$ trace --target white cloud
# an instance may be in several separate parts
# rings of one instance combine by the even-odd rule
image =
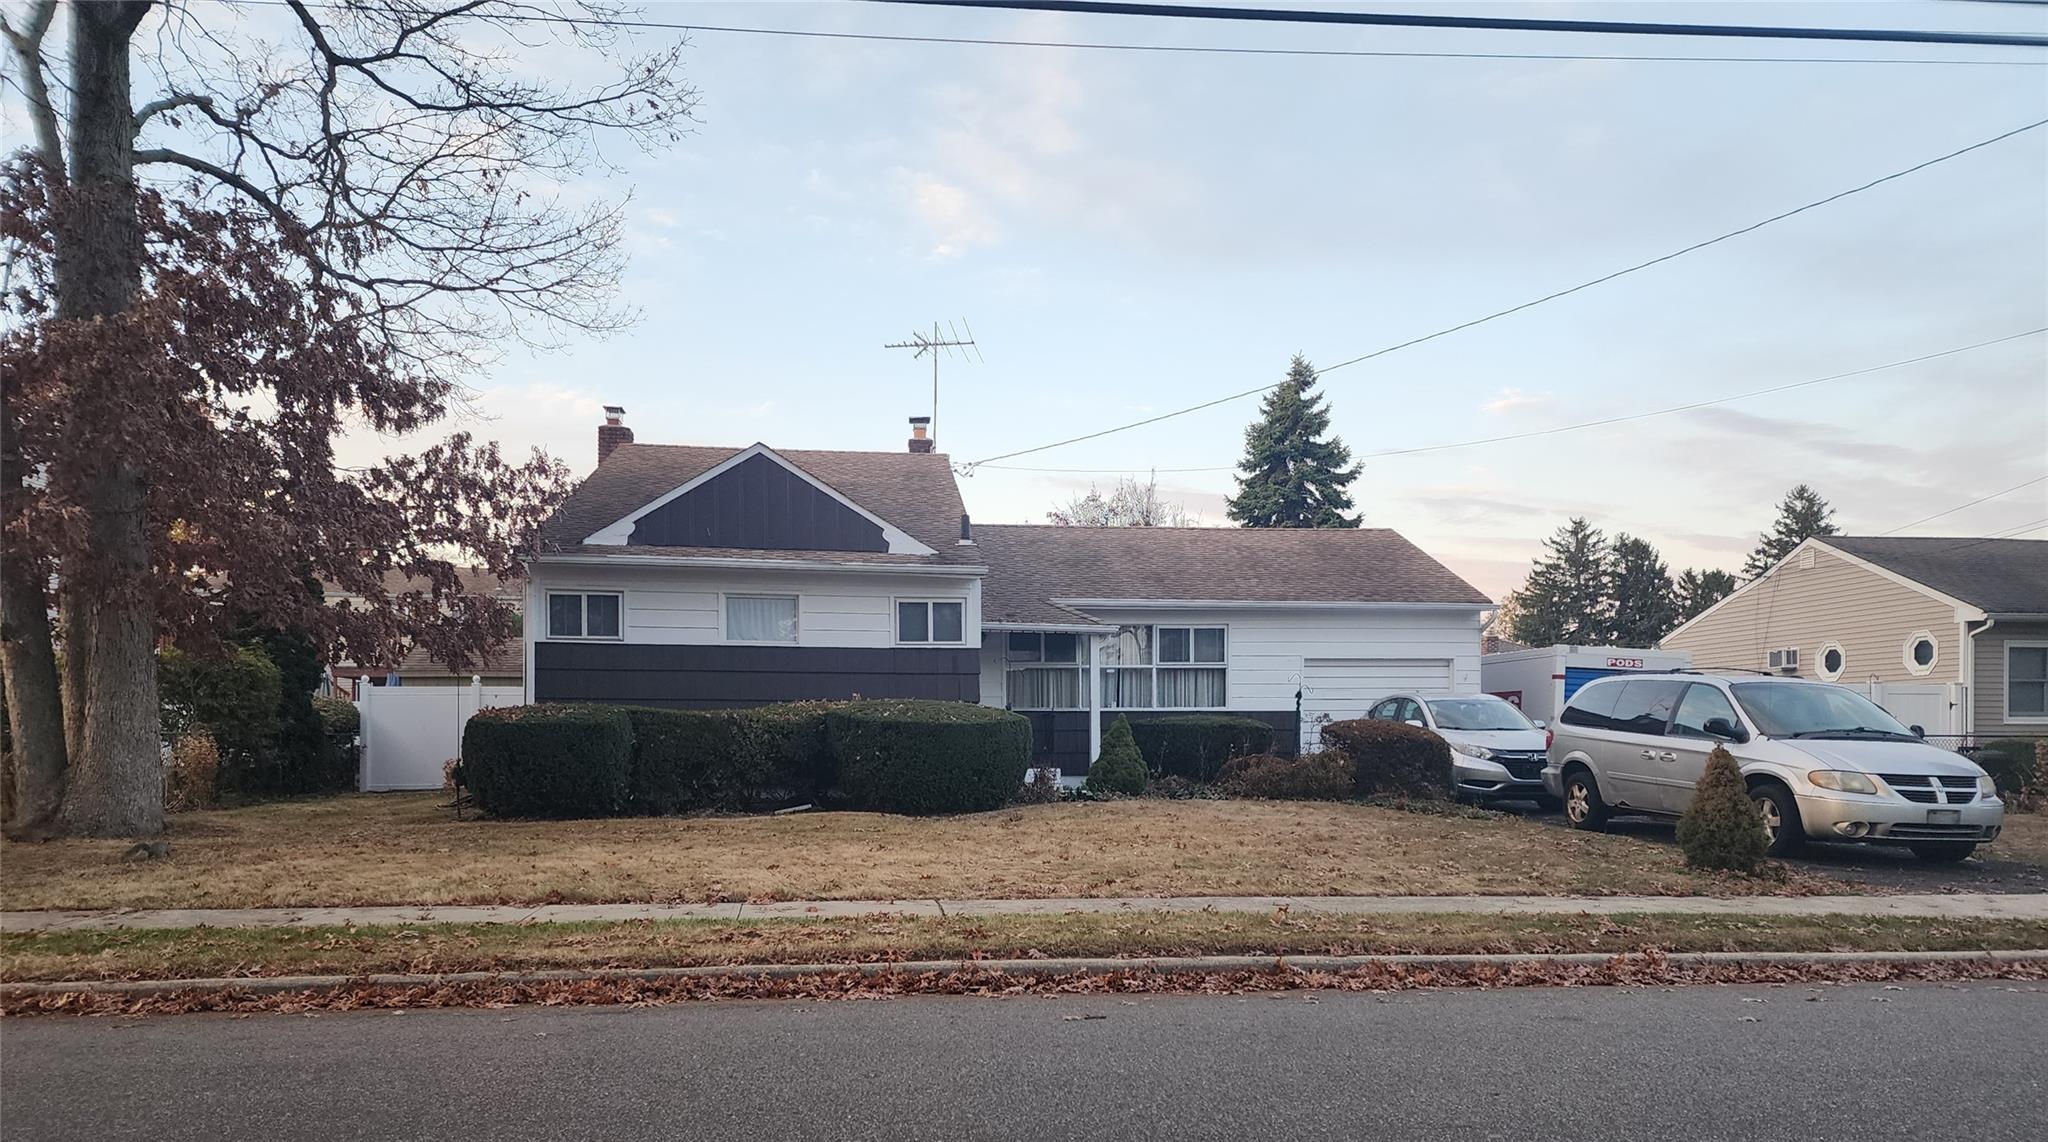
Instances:
[[[1527,392],[1518,388],[1508,387],[1502,389],[1498,397],[1479,406],[1483,412],[1497,415],[1529,409],[1548,408],[1554,404],[1554,394],[1548,391],[1540,392]]]
[[[664,228],[672,228],[679,224],[679,217],[672,211],[653,208],[649,208],[642,212],[646,220],[655,225]]]
[[[961,186],[946,182],[928,173],[906,173],[904,181],[912,209],[930,231],[935,242],[929,253],[935,257],[957,257],[972,246],[989,244],[998,237],[998,229],[976,198]]]

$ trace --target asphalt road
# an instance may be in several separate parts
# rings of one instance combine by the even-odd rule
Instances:
[[[9,1140],[144,1139],[154,1142],[329,1139],[890,1140],[1176,1139],[1721,1140],[1891,1138],[2040,1139],[2048,1114],[2048,987],[1973,985],[1560,990],[1227,997],[922,998],[871,1002],[730,1002],[651,1008],[518,1009],[290,1016],[8,1020],[0,1029],[0,1135]]]

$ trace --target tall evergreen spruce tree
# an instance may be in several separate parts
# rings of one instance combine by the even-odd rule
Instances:
[[[1310,392],[1318,380],[1315,369],[1302,355],[1293,356],[1286,381],[1263,399],[1259,420],[1247,429],[1237,494],[1227,502],[1227,515],[1245,527],[1280,528],[1357,528],[1360,522],[1347,489],[1360,475],[1349,450],[1337,437],[1326,438],[1331,420],[1322,394]]]
[[[1647,647],[1655,645],[1678,621],[1674,583],[1664,562],[1650,542],[1623,533],[1616,536],[1612,546],[1612,587],[1614,608],[1610,630],[1611,640],[1617,645],[1629,647]]]
[[[1839,530],[1832,521],[1834,510],[1813,488],[1802,483],[1792,488],[1778,506],[1778,516],[1770,531],[1760,536],[1759,546],[1750,554],[1741,573],[1745,580],[1753,580],[1767,571],[1804,540],[1811,537],[1837,534]]]
[[[1608,636],[1612,619],[1612,573],[1609,546],[1603,535],[1582,517],[1574,517],[1545,543],[1547,555],[1537,561],[1523,589],[1513,597],[1511,635],[1517,641],[1530,646],[1598,644]]]
[[[1690,620],[1733,592],[1741,584],[1735,576],[1726,571],[1687,569],[1678,579],[1676,585],[1677,612],[1675,618],[1680,623]]]

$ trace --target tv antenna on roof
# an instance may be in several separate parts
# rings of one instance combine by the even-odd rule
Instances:
[[[884,344],[885,349],[912,349],[914,358],[929,354],[932,358],[933,386],[931,435],[935,441],[938,433],[939,377],[939,358],[942,351],[949,355],[958,349],[964,361],[968,349],[974,350],[974,360],[983,361],[970,327],[963,316],[959,325],[966,327],[966,337],[962,337],[949,318],[946,324],[951,336],[942,335],[939,324],[935,321],[931,333],[927,335],[921,331],[913,331],[910,340]]]

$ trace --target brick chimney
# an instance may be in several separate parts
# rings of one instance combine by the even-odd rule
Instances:
[[[598,428],[597,441],[598,460],[600,465],[618,445],[633,443],[634,437],[633,430],[622,423],[625,411],[621,406],[609,406],[605,407],[605,423]]]
[[[932,453],[935,449],[935,440],[931,439],[929,432],[931,417],[918,416],[909,418],[911,429],[911,436],[908,442],[908,451],[912,453]]]

